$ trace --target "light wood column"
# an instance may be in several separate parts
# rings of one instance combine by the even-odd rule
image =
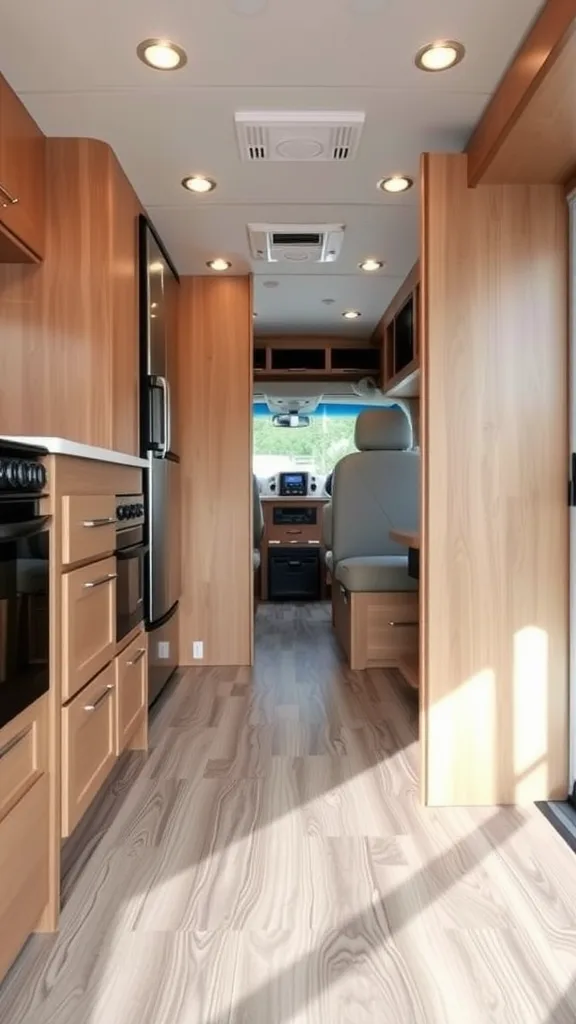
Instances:
[[[568,348],[567,301],[567,210],[562,188],[554,185],[467,187],[466,155],[426,155],[423,159],[422,290],[423,344],[423,491],[421,580],[423,601],[421,713],[425,802],[434,805],[518,803],[566,796],[568,759],[568,520],[567,497],[568,449],[567,414]]]
[[[246,665],[251,663],[253,586],[252,557],[252,344],[251,283],[250,277],[183,277],[179,305],[179,368],[180,452],[182,467],[182,595],[180,609],[180,664]],[[204,642],[204,658],[197,663],[192,661],[192,644],[196,639]]]

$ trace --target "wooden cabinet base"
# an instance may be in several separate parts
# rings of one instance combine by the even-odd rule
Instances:
[[[374,667],[397,666],[405,658],[412,658],[418,647],[418,633],[419,601],[417,592],[371,593],[353,593],[345,591],[337,582],[333,588],[333,607],[335,628],[338,640],[348,659],[351,669],[358,670]]]
[[[48,828],[49,810],[48,777],[44,776],[35,782],[29,790],[0,823],[0,980],[13,962],[29,935],[35,930],[49,898],[49,832]]]
[[[116,690],[114,665],[112,662],[74,698],[69,705],[62,709],[62,836],[69,836],[100,789],[116,761]]]

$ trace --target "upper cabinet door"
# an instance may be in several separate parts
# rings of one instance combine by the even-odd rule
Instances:
[[[19,99],[0,75],[0,236],[0,261],[5,262],[33,262],[44,256],[45,226],[45,200],[46,180],[45,137]]]

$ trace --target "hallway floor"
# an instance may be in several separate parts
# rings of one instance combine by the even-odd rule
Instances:
[[[150,756],[131,754],[65,850],[64,908],[59,936],[34,936],[0,989],[0,1021],[9,1024],[477,1024],[573,1024],[576,1020],[576,858],[537,809],[426,810],[418,805],[417,699],[394,670],[351,673],[342,663],[334,642],[327,606],[268,605],[258,609],[256,669],[193,669],[182,674],[162,699],[153,719]]]

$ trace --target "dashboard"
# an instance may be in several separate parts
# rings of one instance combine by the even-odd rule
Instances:
[[[325,488],[326,476],[297,471],[279,472],[269,477],[258,478],[261,497],[293,497],[324,498],[328,497]]]

